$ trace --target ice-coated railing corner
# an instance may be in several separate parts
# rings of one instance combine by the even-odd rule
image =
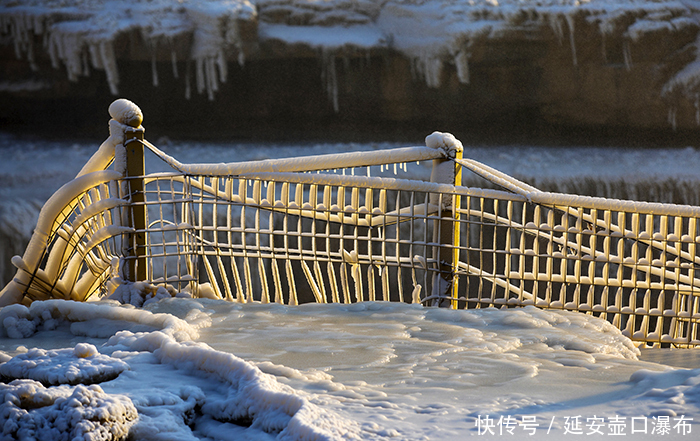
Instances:
[[[700,345],[700,280],[696,273],[700,260],[700,207],[616,200],[544,192],[474,160],[463,158],[463,145],[451,135],[437,132],[426,138],[426,146],[333,155],[221,164],[182,164],[144,139],[141,111],[132,103],[119,99],[110,106],[110,136],[76,176],[47,201],[25,255],[12,258],[18,274],[0,293],[0,305],[51,298],[86,300],[136,288],[171,293],[181,292],[242,302],[277,302],[287,304],[314,302],[402,301],[461,308],[537,306],[592,314],[607,319],[633,340],[656,346],[692,347]],[[412,176],[417,161],[433,161],[430,181],[391,177],[390,170]],[[461,187],[461,170],[467,169],[503,190]],[[171,165],[172,172],[148,173],[143,153],[153,160]]]

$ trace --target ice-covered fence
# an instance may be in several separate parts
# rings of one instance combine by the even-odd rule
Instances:
[[[542,192],[475,161],[459,160],[462,165],[513,192],[512,198],[469,198],[460,211],[465,222],[463,234],[467,238],[460,256],[459,269],[467,280],[465,291],[460,292],[460,303],[470,307],[477,305],[530,305],[587,312],[608,319],[632,339],[657,344],[667,343],[680,346],[700,344],[698,329],[700,321],[700,281],[695,272],[700,259],[696,250],[700,235],[698,222],[700,207],[626,201]]]
[[[211,288],[217,297],[240,301],[273,301],[292,304],[303,302],[352,302],[368,300],[420,301],[421,288],[433,286],[432,277],[440,276],[445,281],[436,285],[435,299],[454,297],[445,293],[455,287],[452,242],[454,223],[450,222],[449,231],[440,234],[441,215],[460,197],[453,184],[440,184],[440,179],[454,182],[456,165],[447,156],[458,154],[458,141],[446,146],[442,135],[434,135],[432,147],[412,147],[392,150],[261,161],[254,163],[206,164],[181,164],[146,141],[144,145],[179,173],[146,176],[145,203],[147,207],[157,206],[161,214],[154,222],[162,222],[163,207],[168,207],[168,230],[185,233],[175,243],[160,236],[164,228],[148,228],[146,249],[147,273],[158,281],[179,282],[184,279],[167,268],[185,269],[167,263],[172,254],[165,247],[179,245],[188,237],[192,238],[189,249],[201,259],[197,268],[187,269],[187,278],[197,271],[195,279]],[[367,176],[352,176],[352,170],[359,167],[407,167],[406,162],[436,160],[434,183]],[[447,268],[427,267],[429,261],[447,261]],[[331,169],[337,173],[306,173]],[[453,219],[452,207],[448,218]]]
[[[140,111],[133,104],[117,101],[112,107],[111,135],[77,178],[57,193],[45,206],[36,233],[25,255],[12,261],[18,268],[17,278],[3,291],[0,303],[55,297],[79,299],[111,292],[123,279],[171,285],[177,290],[247,302],[253,301],[289,303],[319,302],[400,301],[461,308],[534,306],[585,312],[608,319],[632,339],[656,345],[693,346],[700,344],[700,280],[697,276],[700,207],[622,201],[542,192],[480,163],[461,157],[461,144],[450,135],[436,133],[427,138],[425,147],[224,164],[182,164],[143,139]],[[398,168],[410,172],[411,163],[433,160],[431,182],[375,176],[385,169]],[[504,190],[469,188],[458,185],[465,167]],[[143,163],[143,149],[170,166],[170,172],[147,173]],[[373,176],[352,175],[360,167]],[[115,171],[104,171],[114,157]]]

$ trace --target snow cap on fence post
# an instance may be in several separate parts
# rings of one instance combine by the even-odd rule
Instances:
[[[92,172],[105,170],[113,160],[117,163],[114,169],[122,173],[120,158],[115,157],[118,148],[123,145],[125,128],[130,127],[139,127],[143,119],[141,110],[133,103],[125,99],[117,99],[109,107],[108,111],[112,118],[109,122],[109,127],[110,135],[100,146],[98,150],[85,164],[76,177],[80,177]]]
[[[427,147],[435,149],[442,149],[448,157],[455,158],[458,152],[463,152],[463,144],[451,134],[436,131],[426,137],[425,142]]]
[[[433,242],[441,245],[433,247],[433,259],[438,262],[439,272],[433,277],[432,298],[431,306],[457,308],[458,285],[457,266],[459,259],[460,227],[458,207],[461,203],[460,195],[436,194],[431,194],[429,198],[429,204],[439,207],[440,219],[433,222]],[[431,182],[461,186],[461,166],[453,159],[462,159],[463,149],[463,144],[451,134],[436,131],[425,138],[426,147],[443,150],[445,158],[433,160],[433,166],[431,174]]]
[[[432,182],[455,185],[461,185],[461,165],[457,164],[452,160],[457,158],[462,159],[463,147],[462,143],[449,133],[435,132],[426,137],[425,141],[427,147],[442,150],[445,156],[445,159],[437,159],[433,160],[433,167],[430,181]],[[450,208],[451,202],[450,200],[443,201],[444,209]],[[431,203],[434,203],[432,197],[437,197],[437,195],[431,195]]]
[[[136,128],[140,127],[143,120],[143,115],[141,110],[137,105],[130,101],[122,98],[116,100],[110,105],[108,110],[111,117],[122,124]]]

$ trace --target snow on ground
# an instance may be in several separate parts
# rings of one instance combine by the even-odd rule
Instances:
[[[115,399],[126,401],[125,407],[138,410],[139,417],[130,433],[136,439],[194,439],[190,425],[204,437],[231,439],[240,432],[251,439],[266,439],[273,435],[280,439],[339,439],[346,434],[359,430],[354,423],[329,413],[249,363],[230,353],[215,351],[196,340],[198,328],[209,323],[208,316],[197,308],[191,308],[183,320],[169,314],[156,314],[133,308],[120,307],[118,303],[79,303],[68,301],[35,302],[29,309],[18,305],[0,310],[0,315],[5,337],[23,335],[32,337],[25,329],[17,332],[18,320],[8,320],[21,316],[32,323],[38,334],[49,332],[54,344],[65,334],[106,339],[100,346],[101,354],[91,343],[79,343],[72,349],[42,351],[36,347],[3,363],[1,375],[12,378],[38,378],[49,383],[73,383],[76,378],[101,384],[91,389],[78,384],[73,390],[73,394],[91,391],[107,397],[84,401],[83,407],[98,407],[92,411],[104,418],[115,412],[101,409]],[[0,423],[5,438],[33,432],[39,439],[47,439],[63,423],[37,424],[37,420],[50,412],[52,421],[61,421],[63,408],[74,408],[70,401],[61,408],[45,410],[55,402],[47,398],[56,390],[71,392],[64,386],[43,388],[35,382],[17,379],[8,383],[5,401],[0,407]],[[127,330],[133,324],[148,324],[157,330],[134,332]],[[23,412],[30,416],[18,421],[13,415]],[[2,346],[3,351],[11,340],[4,338]],[[123,418],[133,422],[133,411]],[[113,334],[115,325],[122,329]],[[125,321],[126,327],[114,322]],[[105,327],[105,319],[112,323]]]
[[[329,92],[337,109],[334,51],[344,47],[357,49],[386,48],[397,50],[413,60],[416,71],[431,88],[440,86],[440,73],[446,64],[454,64],[461,83],[469,83],[469,61],[474,42],[499,36],[510,31],[546,27],[551,29],[562,43],[570,45],[573,64],[577,64],[574,16],[580,15],[597,26],[603,35],[622,34],[631,41],[637,41],[647,33],[698,29],[698,1],[649,0],[381,0],[166,0],[0,0],[0,31],[11,36],[17,56],[26,59],[35,67],[36,53],[47,50],[55,68],[65,68],[69,79],[74,80],[94,69],[104,70],[112,93],[118,94],[119,72],[114,42],[119,35],[138,30],[150,50],[154,61],[153,84],[158,85],[158,73],[155,67],[156,52],[161,51],[172,52],[173,74],[179,76],[176,64],[178,53],[195,63],[195,78],[187,78],[186,97],[191,95],[191,81],[199,94],[205,93],[213,100],[220,83],[227,80],[227,59],[245,63],[247,44],[275,40],[290,44],[301,43],[321,50],[325,59]],[[690,95],[700,81],[700,64],[696,59],[674,74],[659,92],[667,94],[679,89]],[[37,85],[25,83],[19,84],[2,84],[0,88],[33,90]],[[31,34],[43,35],[44,47],[36,47]],[[176,49],[179,40],[191,42],[191,47]],[[626,64],[631,62],[632,54],[625,52]]]
[[[77,367],[76,360],[95,360],[79,370],[88,372],[97,365],[120,370],[119,376],[99,379],[88,373],[95,385],[51,386],[27,379],[0,384],[5,399],[0,406],[0,425],[6,438],[34,429],[38,435],[89,418],[92,430],[115,434],[128,429],[135,439],[348,439],[457,440],[466,436],[487,437],[534,434],[536,439],[563,439],[575,433],[606,436],[615,431],[643,439],[655,439],[667,430],[666,439],[691,439],[700,419],[700,369],[682,369],[640,360],[638,349],[607,322],[579,313],[536,309],[451,311],[404,304],[373,302],[350,305],[306,305],[295,307],[272,304],[240,304],[214,300],[173,298],[162,300],[140,309],[107,301],[80,303],[65,301],[36,302],[30,307],[7,307],[0,311],[0,351],[12,359],[0,365],[2,375],[43,352],[57,354],[53,364]],[[34,324],[35,332],[18,339],[9,338],[18,322],[6,319],[21,316]],[[22,376],[38,378],[46,366],[38,362],[35,369],[22,368]],[[676,351],[691,364],[700,361],[696,350]]]

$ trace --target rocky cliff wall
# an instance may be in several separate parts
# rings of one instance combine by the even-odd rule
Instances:
[[[698,38],[700,3],[667,1],[494,1],[400,0],[376,1],[328,0],[191,1],[163,0],[121,2],[90,0],[38,1],[2,1],[0,11],[2,42],[0,46],[0,120],[5,128],[45,127],[67,134],[93,136],[103,132],[108,104],[117,96],[127,97],[143,108],[150,134],[176,136],[295,137],[421,137],[435,129],[488,138],[570,139],[581,142],[610,139],[641,144],[692,142],[700,121]]]

